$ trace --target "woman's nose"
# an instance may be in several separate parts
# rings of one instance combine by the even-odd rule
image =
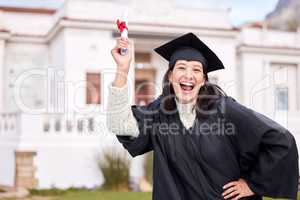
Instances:
[[[187,77],[185,78],[193,78],[193,71],[189,69],[186,69],[185,72],[185,74],[183,74]]]

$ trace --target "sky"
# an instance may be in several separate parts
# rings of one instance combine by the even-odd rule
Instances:
[[[246,22],[263,20],[267,14],[273,10],[277,4],[278,0],[253,0],[249,1],[243,0],[176,0],[179,5],[187,7],[211,8],[213,9],[217,8],[224,9],[230,8],[231,12],[231,18],[233,25],[237,26]],[[30,7],[32,6],[37,7],[56,8],[60,6],[63,0],[0,0],[0,5],[10,5]]]
[[[232,23],[237,26],[246,22],[253,21],[259,21],[264,19],[267,14],[274,10],[277,4],[278,0],[253,0],[249,1],[243,0],[177,0],[179,4],[180,4],[184,6],[206,8],[213,8],[228,9],[228,8],[231,10],[230,15]]]

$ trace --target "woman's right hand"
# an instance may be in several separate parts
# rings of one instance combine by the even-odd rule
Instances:
[[[111,53],[117,65],[118,70],[120,70],[123,72],[128,73],[129,70],[132,57],[131,52],[131,46],[129,41],[127,40],[121,39],[123,38],[118,38],[116,41],[116,45],[111,51]],[[120,53],[120,49],[122,48],[126,48],[127,50],[126,54],[125,55],[121,55]]]

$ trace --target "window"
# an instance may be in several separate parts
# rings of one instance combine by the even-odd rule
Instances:
[[[151,63],[151,55],[150,53],[136,52],[135,55],[135,59],[136,67],[138,68],[142,68],[149,67]]]
[[[155,69],[151,69],[147,68],[149,69],[135,69],[135,103],[138,105],[145,105],[149,103],[154,99],[155,91],[154,83],[155,79],[155,73],[156,73]]]
[[[288,92],[288,88],[286,87],[282,88],[276,88],[275,91],[275,109],[278,110],[288,110],[289,105],[288,103],[289,99]]]
[[[272,69],[272,75],[273,93],[274,101],[273,99],[275,111],[276,110],[287,110],[291,111],[299,109],[298,108],[298,104],[299,98],[297,94],[298,87],[299,81],[297,76],[298,72],[297,66],[296,64],[282,63],[271,63]]]
[[[86,103],[89,104],[100,104],[101,102],[101,89],[100,85],[101,81],[101,74],[99,73],[87,73],[86,78],[87,82],[86,91]]]

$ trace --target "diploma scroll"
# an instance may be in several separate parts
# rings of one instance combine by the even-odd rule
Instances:
[[[128,29],[126,21],[120,21],[118,18],[117,23],[118,29],[121,34],[121,38],[124,40],[128,40]],[[123,48],[120,49],[120,54],[123,55],[125,55],[127,53],[127,49]]]

